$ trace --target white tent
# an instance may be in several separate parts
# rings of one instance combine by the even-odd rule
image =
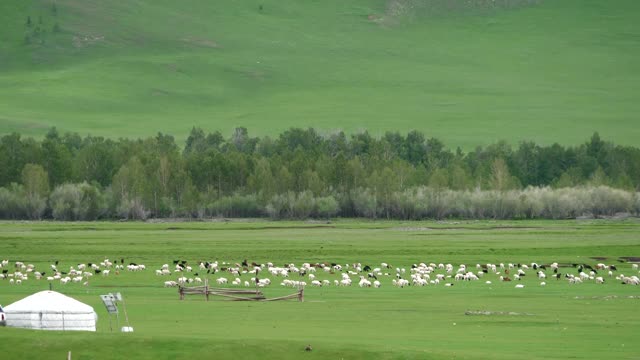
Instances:
[[[96,327],[97,315],[92,307],[62,294],[52,291],[41,291],[9,305],[4,308],[6,315],[6,325],[12,327],[48,330],[63,330],[96,331]]]

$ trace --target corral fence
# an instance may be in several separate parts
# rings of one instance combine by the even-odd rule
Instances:
[[[299,288],[297,292],[292,294],[273,298],[266,298],[261,290],[224,288],[210,287],[206,279],[203,286],[186,287],[179,284],[178,291],[180,296],[180,300],[184,300],[186,295],[204,295],[206,300],[209,301],[210,296],[215,296],[223,298],[226,300],[237,301],[275,301],[296,299],[300,302],[304,302],[304,288]]]

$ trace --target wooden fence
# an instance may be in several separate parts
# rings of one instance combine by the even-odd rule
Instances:
[[[296,293],[274,298],[266,298],[261,290],[222,288],[209,287],[207,279],[204,286],[185,287],[181,285],[177,288],[180,296],[180,300],[184,300],[186,295],[204,295],[206,300],[209,301],[209,296],[218,296],[233,301],[274,301],[296,299],[300,302],[304,302],[304,288],[299,288]]]

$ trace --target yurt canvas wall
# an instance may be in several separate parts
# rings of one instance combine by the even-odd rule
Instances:
[[[62,294],[52,291],[43,291],[27,297],[4,308],[7,317],[6,326],[34,329],[55,330],[96,331],[96,327],[97,315],[92,307]]]

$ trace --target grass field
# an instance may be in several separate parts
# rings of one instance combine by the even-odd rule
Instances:
[[[521,140],[549,143],[575,144],[583,142],[595,131],[616,143],[637,145],[640,85],[640,3],[635,0],[544,0],[535,7],[478,14],[450,12],[431,17],[420,13],[394,19],[387,12],[390,0],[338,0],[316,1],[278,0],[223,1],[193,0],[184,1],[150,0],[131,1],[57,0],[57,16],[51,12],[51,0],[5,0],[0,3],[0,134],[15,131],[41,137],[51,125],[63,130],[112,137],[153,135],[159,130],[184,140],[193,125],[228,135],[235,126],[246,126],[253,135],[277,135],[285,128],[313,126],[322,131],[368,131],[377,136],[388,130],[405,132],[414,128],[441,139],[450,147],[461,146],[467,149],[504,139],[514,144]],[[45,30],[45,34],[31,37],[25,46],[25,35],[33,34],[35,25]],[[33,19],[32,28],[25,25],[27,15]],[[61,32],[51,32],[57,22]]]
[[[526,288],[514,289],[514,283],[497,282],[497,275],[488,274],[478,282],[456,282],[454,286],[432,285],[424,287],[393,288],[389,277],[383,277],[381,289],[350,287],[306,288],[304,302],[249,303],[216,301],[208,303],[198,297],[179,302],[176,288],[162,288],[162,282],[170,278],[154,276],[154,269],[175,259],[186,259],[192,264],[200,260],[273,262],[277,264],[327,261],[341,263],[359,262],[375,266],[383,261],[402,268],[420,262],[466,264],[475,271],[475,263],[539,262],[598,263],[589,257],[608,257],[604,262],[617,265],[619,272],[631,275],[631,265],[616,261],[620,256],[640,256],[640,223],[636,220],[619,221],[441,222],[375,222],[343,220],[328,224],[288,222],[172,223],[0,223],[0,258],[31,263],[44,270],[57,259],[61,269],[82,262],[98,262],[106,257],[145,264],[147,271],[92,278],[89,286],[55,284],[55,289],[94,306],[99,315],[98,332],[90,334],[29,331],[0,327],[0,352],[4,357],[38,359],[62,358],[71,349],[74,359],[144,359],[207,358],[226,359],[254,358],[275,359],[539,359],[596,358],[635,359],[640,352],[637,336],[640,320],[637,314],[640,289],[608,278],[603,286],[592,282],[571,286],[564,280],[547,280],[548,285],[542,288],[531,272],[522,282]],[[122,291],[134,334],[109,333],[109,321],[98,294]],[[31,279],[19,286],[0,280],[0,303],[5,305],[49,286],[47,282]],[[505,311],[532,314],[520,316],[465,316],[467,310]],[[292,289],[283,289],[276,278],[273,285],[263,290],[268,297],[291,293]],[[318,279],[336,278],[318,271]],[[305,345],[312,344],[314,351],[305,354]],[[572,268],[561,268],[561,272],[577,272]]]

